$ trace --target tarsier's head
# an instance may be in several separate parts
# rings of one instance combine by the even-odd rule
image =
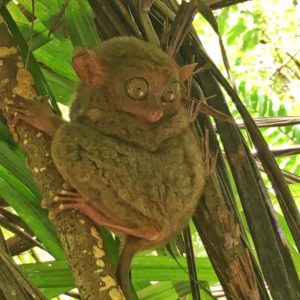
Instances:
[[[123,37],[121,38],[115,38],[102,43],[93,51],[81,48],[77,48],[73,61],[73,67],[79,77],[84,84],[93,88],[100,88],[106,96],[111,106],[115,109],[129,114],[141,121],[153,123],[157,122],[163,118],[175,114],[182,105],[182,83],[192,75],[195,65],[187,65],[180,67],[175,63],[173,59],[166,54],[160,49],[146,42],[133,37]]]

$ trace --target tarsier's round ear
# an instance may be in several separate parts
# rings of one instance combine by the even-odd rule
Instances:
[[[190,78],[193,74],[195,68],[197,64],[198,63],[192,63],[194,64],[189,64],[182,66],[178,68],[179,78],[179,79],[181,82],[185,81]]]
[[[72,60],[72,64],[75,71],[78,76],[81,80],[83,82],[90,86],[94,86],[99,84],[103,81],[104,75],[104,69],[102,65],[100,60],[94,51],[79,47],[75,47],[74,56]]]

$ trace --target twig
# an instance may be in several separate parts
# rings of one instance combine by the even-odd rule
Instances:
[[[211,9],[220,9],[229,6],[244,2],[248,1],[250,0],[207,0],[207,4],[209,5]]]
[[[300,124],[300,117],[295,116],[287,116],[285,117],[271,117],[259,118],[255,118],[254,121],[257,127],[271,127],[288,126]],[[245,125],[243,120],[236,120],[236,124],[237,124],[239,128],[245,128]]]
[[[155,0],[141,0],[141,10],[144,12],[148,12],[153,4]]]
[[[278,147],[277,148],[273,147],[275,148],[270,147],[270,150],[273,155],[274,156],[276,157],[287,156],[300,154],[300,146],[296,146],[298,145],[294,146]],[[252,154],[256,156],[254,157],[257,157],[257,151],[253,151]]]

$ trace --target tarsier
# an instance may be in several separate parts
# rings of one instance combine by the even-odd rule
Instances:
[[[54,214],[67,209],[75,209],[86,215],[96,223],[109,229],[125,239],[117,271],[117,277],[126,297],[129,299],[129,269],[133,255],[138,251],[163,245],[172,239],[186,224],[194,212],[202,191],[205,179],[203,159],[201,155],[199,141],[192,126],[188,121],[186,105],[183,100],[183,81],[192,76],[194,65],[179,66],[159,48],[133,37],[123,37],[109,40],[100,44],[94,51],[81,48],[76,50],[73,60],[73,67],[81,81],[70,111],[70,122],[61,121],[52,113],[27,116],[20,110],[18,117],[53,136],[51,151],[54,163],[66,182],[78,191],[78,196],[68,192],[55,198],[62,204],[54,210]]]

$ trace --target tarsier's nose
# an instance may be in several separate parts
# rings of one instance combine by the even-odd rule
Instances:
[[[144,110],[139,110],[139,111],[135,113],[136,118],[141,121],[143,122],[147,121],[146,122],[154,123],[157,122],[162,118],[164,113],[162,111],[156,110],[142,109]]]
[[[155,122],[159,121],[162,117],[163,116],[163,112],[159,111],[152,111],[154,112],[150,112],[146,115],[146,119],[150,122]]]

